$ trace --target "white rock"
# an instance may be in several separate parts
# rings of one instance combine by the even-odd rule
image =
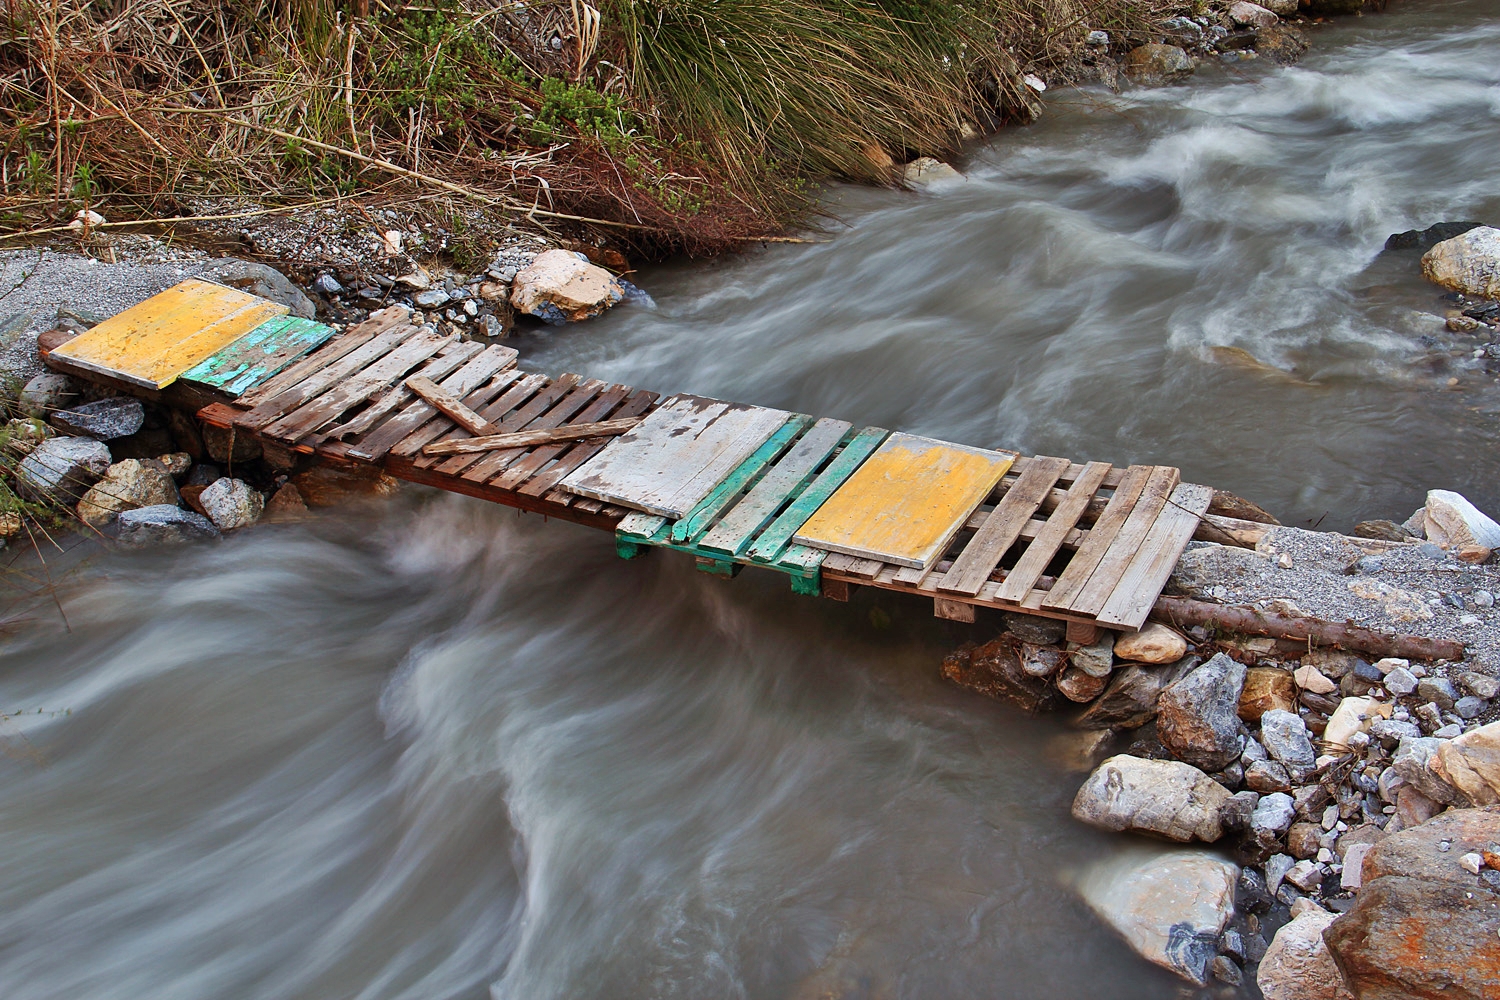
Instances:
[[[1078,791],[1071,811],[1076,819],[1113,831],[1134,829],[1185,842],[1195,838],[1210,843],[1222,837],[1231,807],[1231,794],[1198,769],[1178,761],[1144,759],[1122,754],[1105,759]]]
[[[1337,689],[1337,685],[1314,666],[1310,664],[1304,664],[1294,671],[1294,678],[1299,688],[1315,694],[1327,694]]]
[[[76,213],[74,219],[68,223],[68,228],[72,230],[78,230],[95,227],[106,223],[106,218],[97,212],[86,209],[81,209]]]
[[[1273,12],[1265,7],[1242,0],[1237,0],[1228,7],[1228,15],[1236,24],[1242,27],[1261,28],[1273,26],[1279,22],[1278,16]]]
[[[1482,855],[1474,852],[1470,852],[1461,856],[1458,860],[1459,865],[1465,870],[1477,876],[1484,866],[1484,859]]]
[[[1120,634],[1114,644],[1114,655],[1121,660],[1154,664],[1172,663],[1180,660],[1186,653],[1189,644],[1183,636],[1166,625],[1152,622],[1139,631]]]
[[[1285,875],[1285,881],[1306,892],[1313,892],[1321,885],[1323,874],[1323,869],[1317,862],[1310,860],[1298,861]]]
[[[609,272],[591,263],[581,254],[555,249],[540,254],[525,268],[516,274],[511,289],[511,303],[519,311],[556,323],[579,321],[599,314],[624,298],[624,288]]]
[[[1384,658],[1376,661],[1372,666],[1384,676],[1394,669],[1401,668],[1409,668],[1409,660],[1401,658]]]
[[[1341,887],[1346,890],[1358,890],[1362,885],[1362,867],[1365,856],[1373,848],[1374,844],[1364,843],[1352,845],[1345,850],[1343,860],[1343,870],[1341,874]]]
[[[1479,227],[1454,238],[1437,243],[1422,257],[1422,271],[1426,278],[1450,290],[1487,298],[1500,298],[1500,229]]]
[[[1352,1000],[1351,994],[1343,987],[1343,979],[1322,938],[1322,931],[1337,918],[1336,914],[1317,908],[1304,910],[1276,933],[1261,962],[1255,978],[1265,1000]]]
[[[1415,691],[1418,685],[1418,679],[1405,665],[1394,669],[1385,675],[1384,684],[1387,691],[1393,695],[1402,696],[1410,694]]]
[[[1029,73],[1024,75],[1023,81],[1027,87],[1038,93],[1046,92],[1047,88],[1047,84],[1039,77],[1034,74]]]
[[[955,183],[965,180],[964,176],[950,165],[934,158],[924,156],[907,163],[903,169],[903,177],[907,184],[923,187]]]
[[[1259,831],[1263,830],[1278,834],[1283,833],[1289,829],[1295,819],[1295,804],[1291,795],[1279,791],[1262,796],[1251,817],[1251,829]]]
[[[1391,706],[1369,697],[1343,698],[1328,722],[1322,738],[1324,743],[1339,747],[1348,747],[1351,736],[1356,732],[1367,732],[1374,718],[1390,718]]]
[[[1127,851],[1093,866],[1077,880],[1077,889],[1091,908],[1145,958],[1200,986],[1208,983],[1208,966],[1216,952],[1217,940],[1233,913],[1234,886],[1239,876],[1238,867],[1218,857],[1195,851],[1174,851],[1162,854],[1142,848]]]
[[[1427,539],[1446,549],[1458,549],[1470,546],[1477,546],[1491,549],[1500,548],[1500,525],[1479,510],[1461,494],[1446,490],[1430,490],[1427,495],[1424,519],[1424,528]]]

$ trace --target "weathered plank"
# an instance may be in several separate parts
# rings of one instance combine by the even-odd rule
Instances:
[[[562,425],[575,416],[608,387],[608,383],[601,380],[589,379],[578,383],[576,387],[554,405],[524,424],[517,425],[514,430],[531,429],[546,429]],[[461,474],[466,478],[476,481],[490,481],[527,452],[525,447],[486,452],[478,462]],[[501,433],[508,432],[511,428],[505,428]]]
[[[269,396],[259,392],[240,401],[252,405],[251,409],[236,419],[235,426],[244,430],[260,431],[336,385],[363,372],[410,339],[415,339],[421,334],[422,328],[410,325],[390,327],[371,337],[358,347],[328,364],[319,367],[299,382]]]
[[[349,439],[372,429],[389,415],[412,401],[417,396],[403,385],[393,386],[382,393],[355,417],[331,428],[325,436],[335,439]],[[433,381],[444,379],[483,351],[482,344],[462,341],[451,350],[445,350],[422,365],[418,372],[421,376]]]
[[[183,373],[180,378],[217,388],[236,397],[278,373],[334,335],[333,327],[300,317],[285,315],[267,320]]]
[[[451,428],[453,424],[424,402],[417,400],[351,447],[351,456],[374,463],[400,448],[403,455],[418,454],[423,445]],[[524,374],[509,365],[509,360],[491,353],[494,348],[487,349],[440,384],[461,397],[470,408],[484,407],[520,380]]]
[[[1179,484],[1173,491],[1166,506],[1153,523],[1142,544],[1096,617],[1103,624],[1138,629],[1146,621],[1156,600],[1213,497],[1212,488],[1193,484]]]
[[[1019,537],[1022,529],[1069,464],[1067,459],[1036,457],[1028,465],[1018,481],[1007,492],[955,561],[954,566],[936,583],[940,590],[971,595],[977,594],[1009,549]]]
[[[52,351],[50,357],[78,368],[153,390],[165,387],[185,372],[272,318],[287,313],[287,307],[247,293],[196,278],[190,278],[102,322]]]
[[[702,501],[674,524],[671,534],[673,542],[685,542],[706,530],[715,518],[727,508],[795,439],[813,421],[809,415],[793,414],[787,422],[719,483]]]
[[[817,421],[744,497],[699,540],[699,547],[738,556],[747,549],[758,532],[769,523],[786,503],[798,496],[813,478],[816,471],[853,428],[845,421],[824,418]]]
[[[1012,462],[1016,454],[967,447],[902,433],[892,434],[798,531],[793,539],[800,544],[901,566],[925,567],[936,561],[967,518],[990,494]]]
[[[461,399],[424,376],[418,375],[406,378],[403,385],[462,428],[476,435],[494,435],[499,432],[495,426],[463,403]],[[434,452],[424,447],[424,454],[451,454],[454,452]]]
[[[1071,602],[1084,588],[1139,499],[1154,468],[1149,466],[1130,466],[1083,543],[1075,552],[1044,603],[1049,609],[1066,610]]]
[[[524,377],[503,395],[476,411],[506,432],[522,428],[537,414],[545,410],[577,384],[581,376],[566,373],[556,380],[549,379],[545,374],[536,373]],[[414,463],[420,467],[433,467],[441,474],[456,475],[467,469],[478,460],[478,456],[462,455],[444,458],[418,456]],[[461,428],[454,427],[444,435],[444,439],[465,438],[471,436]]]
[[[492,484],[507,489],[515,489],[544,469],[556,458],[565,452],[577,438],[570,440],[566,437],[573,429],[584,425],[603,423],[628,397],[634,390],[628,386],[618,384],[611,386],[559,427],[549,430],[538,429],[536,433],[557,433],[565,436],[552,443],[543,442],[533,446],[530,452],[510,465],[492,480]],[[640,418],[629,415],[623,416],[616,415],[612,420],[635,421],[629,425],[601,436],[592,436],[603,446],[608,440],[630,429]],[[590,436],[584,436],[582,440],[589,440]]]
[[[781,557],[796,532],[843,483],[850,477],[890,433],[884,428],[869,427],[858,432],[799,496],[761,532],[749,550],[749,557],[758,562],[772,563]]]
[[[579,443],[563,452],[550,468],[534,475],[519,487],[520,492],[530,495],[540,496],[546,494],[548,499],[565,505],[583,500],[575,494],[554,489],[558,483],[570,473],[607,446],[607,441]],[[650,391],[636,390],[620,407],[614,414],[622,418],[645,414],[655,403],[660,394]]]
[[[397,327],[406,326],[411,313],[405,306],[392,306],[370,314],[365,320],[348,328],[316,351],[241,396],[239,402],[242,406],[254,407],[302,381],[324,367],[340,360],[377,336]]]
[[[1147,481],[1145,489],[1084,587],[1068,605],[1068,610],[1083,616],[1094,616],[1100,611],[1138,551],[1180,477],[1179,471],[1172,467],[1154,467]]]
[[[1069,489],[1067,499],[1054,510],[1041,531],[1037,533],[1013,568],[1008,572],[998,592],[999,599],[1020,603],[1029,594],[1068,535],[1072,530],[1111,467],[1109,463],[1090,463],[1084,473],[1077,478]]]
[[[544,445],[598,437],[611,437],[625,432],[639,424],[641,418],[623,418],[623,419],[572,424],[548,429],[525,430],[506,434],[498,434],[448,442],[433,442],[423,448],[423,453],[430,455],[445,455]]]
[[[700,397],[679,395],[660,406],[642,424],[613,442],[562,481],[560,487],[574,493],[679,519],[706,497],[721,480],[787,422],[789,412],[724,402]]]

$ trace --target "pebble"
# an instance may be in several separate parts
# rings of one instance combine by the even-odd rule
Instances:
[[[1455,704],[1455,712],[1461,719],[1468,720],[1476,718],[1485,712],[1489,708],[1489,703],[1486,699],[1474,696],[1467,696],[1459,699]]]
[[[1298,862],[1288,854],[1274,854],[1264,864],[1267,883],[1266,887],[1269,894],[1274,897],[1277,893],[1286,875]]]
[[[1313,892],[1321,886],[1323,875],[1323,869],[1317,862],[1310,860],[1298,861],[1286,874],[1285,881],[1305,892]]]
[[[1411,694],[1417,690],[1419,681],[1407,667],[1403,665],[1392,669],[1386,673],[1383,680],[1386,690],[1394,695],[1403,696]]]
[[[1484,859],[1480,854],[1473,852],[1464,854],[1460,857],[1458,862],[1461,867],[1472,874],[1478,875],[1484,864]]]
[[[318,276],[313,283],[315,289],[329,296],[335,296],[343,294],[345,288],[330,274],[325,273]]]
[[[1409,660],[1402,658],[1391,658],[1384,658],[1377,661],[1372,665],[1382,676],[1389,674],[1393,670],[1399,668],[1409,668]]]
[[[1434,704],[1442,711],[1452,710],[1458,696],[1453,684],[1446,677],[1422,678],[1417,685],[1417,696],[1421,698],[1426,702]]]
[[[429,310],[439,308],[449,301],[449,294],[444,289],[429,289],[418,293],[412,297],[413,303],[420,308]]]
[[[1295,817],[1295,809],[1293,797],[1283,792],[1273,792],[1262,797],[1256,806],[1250,821],[1251,829],[1258,831],[1265,830],[1279,835],[1289,829]]]
[[[1478,607],[1485,608],[1491,608],[1494,604],[1494,596],[1491,592],[1483,590],[1476,590],[1471,596],[1473,601]]]
[[[1434,737],[1440,739],[1454,739],[1463,734],[1463,727],[1456,723],[1452,723],[1440,727],[1433,732]]]
[[[1309,691],[1315,694],[1328,694],[1338,689],[1337,685],[1314,666],[1310,664],[1306,664],[1297,668],[1294,672],[1294,678],[1299,688]]]

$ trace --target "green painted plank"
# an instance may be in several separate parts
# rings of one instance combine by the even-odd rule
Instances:
[[[792,444],[814,420],[809,415],[793,414],[786,423],[728,475],[698,504],[674,525],[671,532],[671,539],[674,543],[683,544],[709,529],[714,519],[733,503],[734,499]]]
[[[856,435],[843,450],[800,496],[761,534],[749,551],[750,558],[759,563],[774,563],[781,555],[795,533],[883,441],[890,432],[881,428],[865,428]]]
[[[278,316],[261,324],[188,370],[181,377],[190,381],[215,387],[237,396],[278,373],[296,360],[327,341],[335,332],[332,327],[296,316]]]
[[[707,532],[696,541],[705,550],[738,556],[749,548],[758,532],[773,520],[778,512],[798,496],[814,478],[819,467],[851,434],[852,426],[844,421],[822,418],[754,485],[746,495]]]
[[[651,540],[668,523],[665,517],[637,512],[625,516],[617,525],[616,530],[617,536],[633,541]]]

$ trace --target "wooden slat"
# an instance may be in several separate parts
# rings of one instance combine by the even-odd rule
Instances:
[[[869,427],[859,431],[800,495],[761,533],[749,550],[750,558],[762,562],[774,562],[791,541],[792,537],[813,513],[846,481],[890,433],[884,428]]]
[[[410,339],[418,337],[422,328],[408,325],[390,328],[368,339],[358,347],[332,362],[319,368],[297,383],[269,397],[256,393],[257,402],[247,397],[241,403],[251,403],[254,407],[236,419],[235,426],[244,430],[260,431],[334,386],[364,371]]]
[[[471,434],[485,436],[498,434],[498,428],[465,405],[461,399],[424,376],[416,375],[405,379],[404,386]]]
[[[1144,490],[1154,468],[1150,466],[1130,466],[1084,542],[1074,554],[1045,603],[1050,608],[1066,610],[1071,602],[1084,588],[1106,553],[1112,540],[1123,526]]]
[[[351,456],[374,463],[400,448],[406,456],[418,454],[422,446],[452,427],[452,423],[423,401],[417,400],[351,447]],[[466,405],[476,409],[487,405],[521,379],[524,374],[510,366],[513,360],[492,353],[495,349],[491,347],[442,382],[443,386],[463,398]]]
[[[505,489],[516,489],[547,466],[552,460],[566,451],[573,440],[599,437],[600,446],[608,444],[608,439],[630,430],[640,420],[636,415],[614,416],[610,421],[604,421],[633,391],[629,386],[617,384],[610,387],[563,425],[541,433],[554,433],[562,436],[555,438],[555,443],[540,442],[528,455],[512,464],[492,480],[492,485]],[[601,436],[578,432],[579,428],[612,423],[616,427]]]
[[[1140,547],[1179,479],[1180,473],[1175,467],[1154,467],[1143,493],[1118,533],[1114,537],[1088,582],[1068,606],[1068,610],[1082,616],[1095,616],[1112,593]]]
[[[936,583],[940,590],[971,595],[977,594],[1010,547],[1015,543],[1024,527],[1069,463],[1066,459],[1034,457],[1018,481],[1005,495],[955,561],[954,566]]]
[[[400,379],[452,340],[452,336],[424,328],[423,332],[408,339],[379,360],[352,376],[341,380],[326,391],[261,430],[266,436],[291,442],[295,442],[334,421],[345,411],[363,402],[376,392]]]
[[[504,432],[520,429],[570,391],[580,380],[580,376],[567,372],[554,381],[539,373],[523,378],[509,391],[489,405],[478,409],[482,416],[495,423]],[[478,456],[466,455],[438,458],[423,455],[414,460],[418,467],[433,467],[439,474],[458,475],[478,461]],[[471,436],[461,428],[453,427],[443,439],[464,438]]]
[[[1160,593],[1213,497],[1212,488],[1193,484],[1179,484],[1174,490],[1166,506],[1156,519],[1142,544],[1106,602],[1096,616],[1100,623],[1138,629],[1143,625]]]
[[[872,579],[885,568],[886,564],[880,561],[839,553],[828,553],[822,565],[863,579]]]
[[[397,327],[406,325],[411,313],[403,306],[392,306],[373,313],[365,320],[348,328],[312,354],[241,396],[239,402],[246,407],[254,407],[302,381],[319,370],[342,359],[375,337]]]
[[[641,425],[615,441],[563,480],[560,486],[568,491],[678,519],[703,500],[725,477],[788,421],[789,412],[679,394],[656,409]]]
[[[551,467],[534,475],[519,487],[519,492],[536,496],[547,495],[549,499],[566,505],[583,499],[573,494],[554,489],[559,482],[575,469],[606,447],[608,442],[583,442],[566,450]],[[615,412],[616,417],[630,417],[645,414],[654,404],[659,397],[658,393],[638,389]]]
[[[812,417],[795,413],[771,437],[729,474],[701,501],[672,527],[671,537],[674,542],[683,543],[706,530],[714,519],[730,505],[812,422]]]
[[[611,437],[628,431],[641,421],[638,417],[615,420],[578,423],[548,429],[526,430],[505,434],[490,435],[449,442],[434,442],[424,447],[423,453],[430,455],[446,455],[483,452],[511,448],[534,448],[539,446],[577,441],[581,439]],[[509,488],[497,481],[499,488]]]
[[[699,540],[698,546],[706,550],[738,555],[748,548],[756,534],[773,519],[782,506],[799,495],[815,475],[816,471],[852,429],[852,425],[844,421],[824,418],[817,421],[744,497]]]
[[[369,431],[398,409],[408,405],[418,397],[402,384],[386,390],[358,415],[329,429],[326,436],[333,439],[348,439]],[[417,374],[434,381],[441,380],[481,353],[484,346],[473,342],[461,342],[452,350],[446,350],[422,365]]]
[[[559,426],[578,414],[592,400],[608,387],[608,383],[601,380],[590,379],[581,382],[555,405],[526,423],[517,426],[514,430],[531,429],[544,429]],[[489,481],[525,453],[525,447],[486,452],[476,464],[462,473],[463,477],[475,481]]]
[[[1055,509],[1042,530],[1030,543],[1021,557],[1007,575],[998,593],[999,599],[1017,602],[1024,600],[1072,530],[1111,467],[1108,463],[1090,463],[1084,473],[1078,477],[1068,491],[1068,498]]]
[[[331,326],[297,316],[284,315],[268,320],[183,373],[181,378],[220,389],[232,396],[238,396],[271,377],[333,336],[335,331]]]

